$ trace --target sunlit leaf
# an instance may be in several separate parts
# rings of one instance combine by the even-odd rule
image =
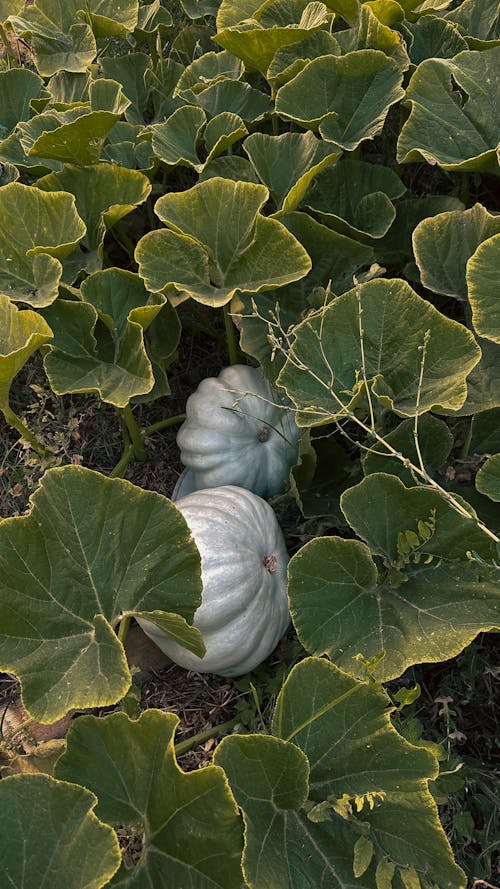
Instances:
[[[222,305],[228,302],[237,290],[252,292],[273,289],[303,277],[311,267],[310,259],[304,249],[279,221],[261,216],[260,211],[269,196],[264,186],[232,181],[216,177],[200,183],[187,191],[165,195],[156,203],[155,212],[170,230],[150,232],[141,239],[136,250],[140,273],[149,289],[155,292],[175,289],[184,298],[189,295],[209,305]],[[277,253],[281,256],[279,265],[274,261]]]
[[[184,105],[178,109],[164,122],[152,125],[149,129],[152,134],[152,147],[155,155],[168,165],[174,166],[179,165],[191,167],[198,169],[202,166],[196,150],[201,137],[201,133],[206,123],[206,115],[202,109],[192,105]]]
[[[332,150],[331,146],[317,139],[311,131],[303,134],[293,133],[286,133],[280,136],[271,136],[256,132],[245,140],[244,148],[261,180],[269,189],[278,208],[283,214],[297,209],[315,177],[327,167],[335,163],[341,153]]]
[[[64,191],[74,195],[77,209],[87,228],[87,234],[81,242],[87,253],[83,258],[83,266],[90,272],[102,266],[102,250],[105,233],[122,218],[146,200],[151,190],[151,183],[142,173],[102,162],[100,164],[78,167],[68,164],[61,172],[49,174],[37,181],[37,187],[47,192]]]
[[[401,675],[409,664],[441,661],[458,654],[480,631],[498,626],[500,619],[500,596],[497,577],[480,571],[468,561],[467,552],[472,549],[491,559],[493,548],[491,540],[477,525],[472,517],[461,516],[439,493],[428,487],[407,488],[394,476],[376,472],[342,495],[341,506],[350,525],[368,544],[336,537],[318,538],[305,545],[291,560],[289,570],[289,594],[293,621],[303,646],[313,654],[327,653],[334,662],[351,674],[363,676],[365,668],[357,655],[369,660],[383,651],[385,655],[375,667],[375,675],[381,682]],[[413,532],[417,545],[401,552],[400,535]]]
[[[105,886],[119,867],[121,856],[117,838],[112,829],[100,821],[93,812],[98,799],[85,788],[57,780],[45,775],[20,775],[2,780],[0,786],[0,876],[5,886],[38,889],[43,883],[54,887],[63,885],[69,889],[100,889]],[[87,854],[87,849],[92,849],[92,856]]]
[[[239,116],[230,112],[224,112],[211,119],[208,123],[205,130],[204,137],[205,146],[208,153],[206,163],[208,163],[224,151],[230,148],[235,142],[239,141],[248,134],[248,130],[243,121]]]
[[[486,495],[492,500],[496,502],[500,502],[500,453],[496,453],[488,458],[477,473],[476,480],[476,487],[479,492]]]
[[[61,260],[68,256],[85,234],[86,228],[76,210],[74,196],[65,193],[47,194],[37,189],[14,182],[0,189],[0,291],[11,299],[25,302],[36,307],[47,306],[56,299],[62,271]]]
[[[465,377],[479,361],[480,352],[472,334],[464,327],[440,314],[432,305],[418,296],[407,283],[401,280],[376,279],[349,291],[303,322],[294,331],[295,337],[285,365],[278,379],[298,408],[297,423],[306,426],[328,421],[352,409],[363,393],[363,370],[372,393],[383,404],[402,416],[413,416],[441,406],[459,409],[466,398]],[[360,334],[360,325],[363,329],[363,349]]]
[[[213,117],[223,112],[228,112],[239,115],[245,122],[262,120],[265,115],[273,112],[273,106],[270,96],[252,87],[247,83],[237,80],[226,79],[212,84],[195,96],[194,102],[204,109],[209,117]]]
[[[0,521],[0,669],[17,674],[21,682],[25,707],[36,720],[51,723],[71,709],[115,704],[127,691],[131,681],[124,651],[113,630],[123,614],[137,613],[160,625],[175,638],[202,655],[203,647],[199,633],[189,625],[201,600],[199,556],[184,519],[169,500],[118,479],[111,479],[82,467],[70,466],[48,470],[32,498],[30,515]]]
[[[52,338],[52,331],[42,317],[35,312],[30,310],[19,311],[17,307],[5,296],[0,295],[0,410],[8,413],[9,405],[9,391],[14,378],[33,353]]]
[[[476,204],[471,209],[446,212],[422,221],[416,228],[413,235],[413,244],[415,259],[420,271],[422,283],[430,290],[463,300],[467,298],[466,266],[480,244],[500,232],[500,216],[490,213],[480,204]]]
[[[154,381],[151,363],[145,349],[144,331],[161,310],[164,298],[148,293],[138,276],[120,269],[109,269],[92,275],[83,282],[81,290],[83,303],[59,299],[44,315],[55,331],[54,339],[44,363],[52,389],[58,394],[73,392],[97,392],[102,400],[118,407],[125,407],[133,396],[147,393],[152,389]]]
[[[50,110],[33,118],[29,121],[20,123],[18,127],[21,145],[28,156],[51,158],[62,163],[77,163],[83,165],[95,163],[99,160],[104,139],[120,117],[121,113],[100,110],[92,111],[84,105],[65,112]]]
[[[368,3],[364,3],[360,8],[358,18],[353,28],[338,32],[336,36],[344,51],[348,53],[356,50],[367,49],[381,50],[390,58],[395,60],[402,70],[406,70],[409,66],[409,60],[405,45],[402,41],[400,33],[382,22],[377,16],[375,9]]]
[[[420,64],[412,78],[406,93],[406,98],[411,108],[411,114],[401,131],[398,142],[397,159],[399,163],[425,160],[446,170],[479,171],[495,171],[498,166],[496,155],[499,140],[496,122],[496,108],[500,62],[500,47],[483,52],[463,52],[451,59],[427,59]]]
[[[500,232],[489,239],[482,242],[467,263],[466,275],[469,301],[472,308],[472,319],[475,330],[480,335],[500,345],[500,293],[499,289],[500,275]]]
[[[205,53],[191,62],[183,71],[177,82],[173,95],[181,98],[185,101],[193,101],[196,95],[207,89],[210,85],[226,80],[238,80],[242,77],[244,70],[242,62],[230,53],[225,51],[219,52],[212,51]]]
[[[313,59],[323,55],[341,55],[341,49],[337,40],[329,31],[319,30],[311,33],[299,43],[290,45],[282,48],[275,55],[269,66],[266,77],[274,92],[294,77]]]
[[[279,89],[276,98],[276,113],[284,119],[292,120],[307,129],[318,129],[324,139],[347,151],[353,151],[362,141],[372,138],[381,130],[390,106],[399,101],[404,95],[401,85],[403,74],[397,64],[378,50],[360,50],[341,57],[333,56],[323,56],[312,61],[288,83]]]
[[[60,70],[75,72],[84,72],[95,57],[97,52],[95,37],[89,24],[79,21],[78,12],[82,7],[81,0],[39,0],[33,5],[25,8],[21,15],[9,15],[9,21],[19,36],[29,36],[32,40],[37,70],[41,76],[48,77]]]
[[[79,0],[80,10],[79,14],[82,19],[90,23],[96,38],[111,37],[124,38],[134,30],[138,22],[139,0],[120,0],[119,4],[114,0]]]
[[[59,761],[57,768],[58,777],[81,783],[98,795],[96,814],[104,821],[117,827],[127,826],[141,831],[143,848],[139,861],[133,868],[123,867],[113,884],[121,887],[152,886],[158,887],[195,885],[201,889],[235,889],[241,885],[242,823],[222,770],[212,765],[186,774],[178,766],[174,751],[174,734],[179,721],[176,715],[149,708],[136,720],[131,720],[123,713],[115,713],[103,718],[84,716],[75,722],[69,735],[67,751]],[[192,841],[186,842],[188,834]]]
[[[323,27],[328,22],[327,9],[323,3],[310,3],[299,9],[290,2],[289,7],[292,12],[292,22],[286,19],[282,24],[273,19],[272,12],[275,4],[267,4],[258,21],[253,20],[244,22],[241,26],[235,26],[217,31],[214,40],[243,61],[247,69],[259,71],[265,74],[275,54],[284,47],[297,43],[306,38],[312,30]],[[301,17],[293,15],[296,10],[303,13]],[[266,22],[266,14],[272,19]],[[308,16],[308,11],[314,13]]]

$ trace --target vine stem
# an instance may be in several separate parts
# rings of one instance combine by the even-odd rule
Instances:
[[[239,718],[233,718],[233,719],[215,726],[210,727],[186,740],[178,743],[174,747],[175,753],[177,757],[189,751],[199,745],[212,738],[217,737],[230,731],[239,722]]]
[[[147,427],[142,430],[142,436],[147,437],[157,432],[174,425],[182,423],[186,418],[186,414],[179,414],[157,422]]]
[[[2,408],[5,418],[9,425],[16,429],[24,440],[26,440],[35,451],[42,457],[48,457],[52,456],[51,452],[45,447],[8,405]]]
[[[235,329],[227,303],[223,308],[224,319],[229,359],[231,365],[235,365],[239,363],[239,351]]]
[[[131,442],[133,449],[133,456],[140,461],[144,461],[146,458],[146,453],[142,436],[141,431],[132,413],[130,405],[129,403],[125,408],[122,409],[122,414]]]
[[[108,477],[113,478],[121,478],[123,475],[134,454],[134,449],[132,443],[125,444],[124,450],[120,459],[110,473]]]

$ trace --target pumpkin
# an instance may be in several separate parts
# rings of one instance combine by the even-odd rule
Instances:
[[[291,467],[297,462],[300,431],[296,424],[291,404],[286,397],[272,391],[259,368],[237,365],[224,369],[217,378],[205,378],[189,397],[186,406],[186,420],[178,431],[177,439],[183,464],[189,469],[191,489],[212,488],[227,485],[241,486],[267,498],[282,492],[286,487]]]
[[[185,668],[201,672],[211,672],[225,676],[239,676],[252,670],[270,655],[289,624],[289,612],[287,594],[287,569],[288,557],[282,533],[273,510],[265,501],[245,489],[228,486],[219,488],[200,490],[177,501],[176,505],[185,518],[200,553],[203,584],[202,603],[195,614],[194,625],[202,632],[207,652],[202,659],[182,647],[153,624],[141,618],[139,623],[148,636],[176,663]]]

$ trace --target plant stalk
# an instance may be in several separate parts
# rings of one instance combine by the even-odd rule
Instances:
[[[179,414],[157,422],[147,427],[142,430],[142,437],[148,437],[157,432],[174,425],[182,423],[186,418],[186,414]]]
[[[237,365],[240,361],[239,354],[239,350],[234,323],[233,322],[227,304],[223,306],[224,321],[229,359],[231,365]]]
[[[19,432],[22,438],[27,441],[36,453],[43,457],[48,457],[52,456],[51,452],[45,447],[8,405],[2,408],[7,423]]]
[[[128,443],[125,447],[120,459],[110,473],[108,477],[113,478],[121,478],[123,475],[128,465],[133,457],[134,451],[132,443]]]
[[[212,738],[217,737],[230,731],[239,722],[239,718],[233,718],[233,719],[215,726],[204,730],[190,738],[176,744],[174,748],[176,756],[179,757],[199,745]]]
[[[124,408],[122,410],[122,415],[126,425],[133,449],[133,456],[138,460],[143,462],[146,458],[146,453],[141,432],[131,410],[130,403]]]

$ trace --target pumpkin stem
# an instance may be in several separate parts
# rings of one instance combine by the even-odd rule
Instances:
[[[269,440],[269,429],[266,427],[262,427],[259,433],[259,441],[263,443]]]
[[[275,555],[266,555],[263,560],[264,567],[271,573],[275,572],[277,568],[277,560]]]

